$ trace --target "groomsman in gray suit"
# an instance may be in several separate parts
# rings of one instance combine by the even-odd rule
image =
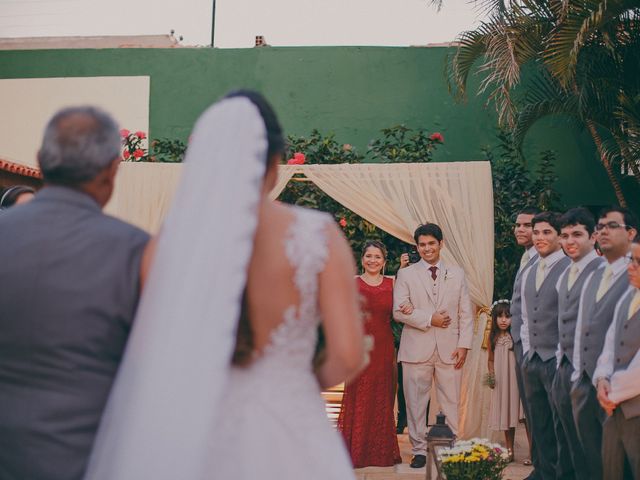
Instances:
[[[540,257],[523,275],[521,291],[522,299],[522,318],[521,337],[525,359],[523,363],[523,376],[526,396],[528,401],[532,433],[538,448],[537,454],[536,477],[545,480],[556,478],[558,458],[556,432],[559,427],[559,419],[551,400],[552,384],[556,369],[556,353],[558,342],[558,294],[556,287],[559,278],[570,262],[561,250],[559,238],[560,231],[559,215],[553,212],[545,212],[535,216],[532,220],[534,245]]]
[[[574,340],[581,289],[587,277],[605,261],[598,257],[594,249],[595,240],[594,233],[595,222],[591,213],[583,208],[575,208],[566,212],[560,219],[561,234],[560,241],[565,254],[571,259],[571,264],[561,276],[557,286],[558,294],[558,320],[559,338],[558,351],[556,352],[557,368],[552,387],[552,400],[559,417],[561,427],[556,433],[558,441],[558,477],[569,480],[573,478],[583,480],[590,477],[585,456],[578,438],[573,416],[570,393],[571,387],[571,378],[574,368],[572,364]]]
[[[628,270],[628,278],[631,285],[626,293],[617,304],[613,322],[607,332],[603,351],[598,360],[593,383],[597,386],[599,403],[608,415],[603,428],[603,454],[604,478],[612,480],[640,478],[640,295],[640,237],[636,236],[633,242]]]
[[[601,211],[596,228],[597,240],[606,262],[586,279],[582,290],[574,340],[573,361],[574,371],[571,378],[573,384],[571,392],[572,407],[578,435],[585,454],[591,478],[600,479],[603,475],[601,455],[602,443],[602,425],[606,416],[597,399],[597,393],[592,383],[597,360],[603,348],[606,332],[612,322],[615,306],[629,285],[626,273],[627,259],[631,243],[637,232],[637,218],[628,210],[617,206]]]
[[[527,419],[530,418],[524,387],[522,375],[522,365],[523,359],[522,342],[520,336],[520,330],[522,325],[521,306],[521,284],[523,273],[533,265],[539,256],[533,244],[532,235],[532,218],[541,211],[535,207],[527,207],[518,213],[514,227],[514,234],[517,244],[525,249],[520,261],[520,266],[514,280],[510,310],[511,316],[511,331],[514,344],[513,348],[516,364],[516,377],[520,396]],[[535,442],[530,434],[529,420],[526,425],[531,451],[531,458],[534,464],[537,457]],[[536,478],[534,470],[528,478],[532,479]]]
[[[0,477],[4,480],[81,480],[104,406],[124,349],[139,298],[141,257],[149,236],[145,232],[101,212],[112,194],[121,148],[118,125],[107,114],[91,107],[65,109],[56,114],[47,125],[38,158],[45,185],[31,202],[13,208],[0,215],[0,374]]]

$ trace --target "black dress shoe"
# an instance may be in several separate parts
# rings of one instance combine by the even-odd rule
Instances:
[[[412,468],[420,468],[425,467],[426,463],[426,456],[424,455],[415,455],[412,459],[410,466]]]

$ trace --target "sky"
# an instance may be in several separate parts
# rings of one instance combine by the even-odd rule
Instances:
[[[453,41],[459,32],[476,27],[480,18],[477,10],[469,0],[445,0],[440,12],[426,0],[216,0],[215,46],[222,48],[253,48],[256,35],[263,35],[271,46],[315,46],[356,45],[401,46],[421,45]],[[168,34],[174,29],[176,37],[182,36],[184,46],[211,45],[212,0],[182,0],[170,2],[163,0],[0,0],[0,38],[58,36],[146,35]]]

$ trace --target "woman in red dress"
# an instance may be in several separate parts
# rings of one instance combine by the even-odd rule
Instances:
[[[396,365],[393,334],[391,328],[393,297],[393,279],[382,274],[386,259],[386,247],[380,241],[367,241],[364,247],[361,261],[364,273],[355,279],[364,302],[365,322],[366,333],[374,337],[374,347],[370,354],[370,363],[360,375],[345,387],[338,423],[338,427],[343,434],[355,468],[370,466],[392,466],[402,461],[399,450],[393,413],[396,385]]]

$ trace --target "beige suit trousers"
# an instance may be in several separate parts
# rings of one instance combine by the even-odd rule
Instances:
[[[446,416],[446,421],[453,433],[457,435],[459,416],[458,411],[460,396],[462,369],[456,370],[453,364],[446,364],[441,361],[437,349],[427,362],[415,363],[402,362],[403,384],[407,413],[407,422],[413,455],[426,455],[427,448],[426,437],[427,430],[426,423],[426,409],[434,379],[436,384],[437,399],[443,412]]]

